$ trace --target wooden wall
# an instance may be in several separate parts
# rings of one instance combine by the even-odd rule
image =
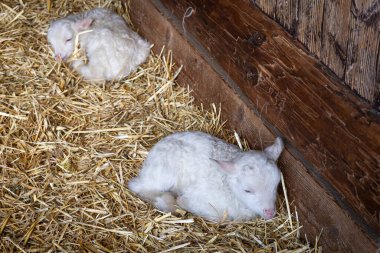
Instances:
[[[380,0],[333,0],[250,0],[254,3],[264,12],[283,26],[296,38],[305,45],[306,48],[326,65],[342,80],[355,91],[374,105],[379,109],[380,103]]]

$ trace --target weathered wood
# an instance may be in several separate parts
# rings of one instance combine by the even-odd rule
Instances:
[[[380,52],[380,4],[378,0],[363,0],[361,1],[352,1],[351,12],[351,22],[350,27],[351,32],[348,41],[348,56],[345,77],[346,82],[361,95],[371,101],[375,101],[376,97],[380,94],[380,82],[376,78],[377,56]]]
[[[333,71],[338,77],[359,94],[373,104],[380,93],[380,83],[376,76],[378,69],[376,66],[377,56],[380,52],[380,2],[377,0],[363,0],[347,1],[343,0],[333,1],[316,0],[292,1],[272,1],[252,0],[261,10],[284,26],[288,31],[303,43],[306,47],[311,52]],[[297,23],[292,21],[297,19]]]
[[[299,17],[298,13],[299,7],[298,5],[303,3],[297,0],[268,0],[270,1],[264,0],[252,0],[250,1],[259,6],[263,11],[271,17],[275,19],[278,23],[285,27],[289,31],[296,31],[298,19]],[[306,2],[308,1],[304,1],[304,3]]]
[[[292,35],[305,45],[308,50],[318,58],[321,56],[322,40],[322,28],[324,0],[306,1],[298,1],[297,4],[290,5],[294,8],[283,8],[275,1],[255,0],[251,1],[256,5],[265,13],[285,27]],[[295,22],[285,24],[285,18],[278,18],[281,17],[291,17],[297,21]],[[279,1],[283,7],[284,1]],[[284,4],[288,7],[288,4]]]
[[[377,65],[376,78],[376,82],[379,83],[380,83],[380,51],[379,49],[377,60]],[[378,87],[377,96],[375,92],[375,106],[378,111],[380,111],[380,85],[378,85]]]
[[[275,19],[283,26],[293,35],[296,33],[298,24],[298,8],[299,1],[297,0],[277,0],[276,2],[275,15]]]
[[[141,33],[155,45],[154,49],[159,51],[162,46],[172,50],[175,61],[179,64],[183,64],[183,68],[178,81],[184,85],[189,85],[193,90],[198,102],[202,102],[206,105],[212,102],[222,105],[222,116],[227,120],[230,127],[238,130],[244,137],[248,139],[251,145],[255,144],[260,147],[261,140],[273,140],[273,135],[263,123],[262,119],[255,112],[254,106],[239,90],[224,71],[198,42],[187,32],[187,36],[183,36],[183,27],[189,28],[186,24],[182,24],[180,20],[172,16],[162,5],[160,1],[135,0],[131,3],[131,18]],[[285,151],[281,159],[281,167],[285,176],[289,193],[291,197],[296,203],[304,228],[303,232],[308,233],[308,239],[312,240],[323,230],[322,237],[320,242],[324,248],[324,252],[375,252],[375,243],[368,238],[355,223],[334,201],[332,196],[316,182],[305,167],[289,152]],[[292,149],[291,145],[287,144],[287,150]],[[265,111],[265,107],[261,108],[260,112]],[[178,31],[182,30],[182,36]]]
[[[299,16],[298,19],[297,39],[301,41],[311,52],[319,58],[321,54],[321,50],[322,38],[321,40],[322,32],[322,28],[323,12],[324,0],[306,0],[304,1],[300,1],[298,13]]]
[[[269,16],[274,18],[276,14],[276,4],[277,0],[252,0],[253,3],[258,5],[261,9],[264,12],[269,15]]]
[[[345,75],[345,71],[347,60],[347,47],[349,34],[350,20],[350,1],[342,0],[336,1],[327,1],[325,2],[322,25],[323,28],[322,33],[322,44],[320,59],[340,78],[344,80]]]
[[[342,206],[350,206],[365,219],[368,225],[380,232],[379,212],[380,208],[380,118],[355,96],[316,66],[317,62],[296,47],[292,39],[273,21],[261,14],[259,10],[245,1],[232,4],[231,0],[195,1],[176,1],[162,0],[180,20],[189,6],[196,10],[192,17],[186,19],[186,29],[194,35],[228,73],[241,89],[258,108],[265,108],[261,115],[265,120],[275,127],[297,148],[331,187],[337,191],[336,199],[341,201]]]

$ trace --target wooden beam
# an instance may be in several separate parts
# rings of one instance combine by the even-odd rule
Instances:
[[[163,45],[173,51],[174,58],[177,63],[184,66],[179,78],[179,82],[184,85],[188,85],[194,90],[194,94],[198,101],[206,105],[212,102],[222,105],[222,114],[231,128],[236,129],[253,144],[262,143],[257,140],[273,140],[273,136],[258,114],[265,111],[265,107],[256,110],[254,104],[237,89],[233,88],[233,81],[213,59],[202,45],[188,32],[184,35],[183,28],[189,29],[187,24],[182,23],[182,19],[174,16],[157,0],[135,0],[130,2],[131,8],[131,17],[133,22],[138,28],[139,32],[155,45],[154,49],[159,51]],[[281,163],[290,195],[297,205],[304,228],[304,232],[308,233],[308,239],[311,240],[323,230],[321,242],[326,252],[373,252],[376,248],[374,240],[365,233],[360,228],[334,200],[333,196],[315,181],[303,164],[297,160],[289,150],[295,149],[287,142],[287,149],[281,159]]]
[[[324,0],[250,0],[264,12],[279,23],[286,28],[288,32],[303,43],[307,49],[311,52],[326,65],[343,81],[352,89],[376,107],[376,99],[380,92],[380,82],[377,74],[379,69],[376,65],[378,62],[377,57],[380,53],[380,34],[379,30],[380,20],[380,10],[379,0],[357,0],[353,1],[339,0],[332,1]]]

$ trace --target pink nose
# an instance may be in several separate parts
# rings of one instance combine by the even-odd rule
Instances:
[[[61,54],[56,54],[54,57],[55,60],[58,61],[62,59],[61,56]]]
[[[263,210],[264,214],[264,218],[269,219],[273,218],[275,212],[274,209],[265,209]]]

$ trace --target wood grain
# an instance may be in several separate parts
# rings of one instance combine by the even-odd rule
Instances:
[[[342,0],[336,1],[326,1],[324,7],[323,19],[322,28],[323,26],[322,35],[321,52],[320,59],[341,79],[345,79],[345,70],[347,62],[347,51],[350,23],[350,8],[351,6],[350,1]]]
[[[179,65],[183,64],[183,69],[179,77],[179,83],[190,86],[193,90],[198,102],[207,105],[211,103],[222,104],[222,114],[232,129],[237,129],[244,137],[248,139],[251,145],[261,147],[261,143],[274,139],[274,137],[258,114],[265,112],[265,106],[258,111],[255,106],[241,91],[222,68],[199,42],[187,31],[184,37],[183,26],[180,19],[174,16],[157,0],[133,0],[131,4],[131,18],[141,33],[155,45],[154,50],[159,51],[162,46],[172,50],[174,59]],[[308,239],[312,240],[323,230],[321,241],[325,252],[375,252],[375,244],[339,206],[331,195],[313,179],[309,171],[288,151],[294,149],[288,141],[287,148],[282,157],[280,165],[285,175],[288,190],[292,199],[295,200],[304,228],[303,232],[308,233]],[[186,29],[190,28],[186,24]],[[181,35],[178,31],[182,31]]]
[[[303,1],[300,1],[298,13],[298,20],[297,39],[303,43],[308,49],[308,50],[319,58],[321,55],[322,33],[322,26],[323,14],[324,0],[307,0]]]
[[[322,28],[324,16],[324,0],[307,0],[299,1],[293,0],[289,1],[285,0],[270,1],[260,0],[252,0],[251,2],[260,8],[265,13],[281,25],[296,38],[300,40],[307,48],[320,59],[321,54],[322,34]]]
[[[377,57],[380,52],[379,39],[380,41],[380,2],[377,0],[363,0],[347,1],[343,0],[331,1],[318,0],[314,1],[310,0],[298,1],[281,1],[251,1],[255,4],[264,12],[282,25],[296,38],[303,43],[305,47],[326,65],[343,81],[360,95],[372,104],[376,106],[376,100],[379,96],[380,92],[380,84],[376,76],[378,72],[377,64],[378,62]],[[297,22],[289,22],[292,20],[297,20]]]
[[[380,92],[380,82],[376,79],[377,57],[380,51],[380,3],[376,0],[366,1],[352,1],[351,11],[350,34],[348,41],[348,56],[345,77],[346,82],[355,90],[370,101],[375,101]]]
[[[252,4],[253,3],[260,7],[262,11],[270,16],[270,17],[275,18],[276,12],[276,4],[277,0],[252,0]]]
[[[275,15],[275,19],[293,35],[296,35],[298,23],[298,9],[299,1],[297,0],[277,0],[276,2]]]

